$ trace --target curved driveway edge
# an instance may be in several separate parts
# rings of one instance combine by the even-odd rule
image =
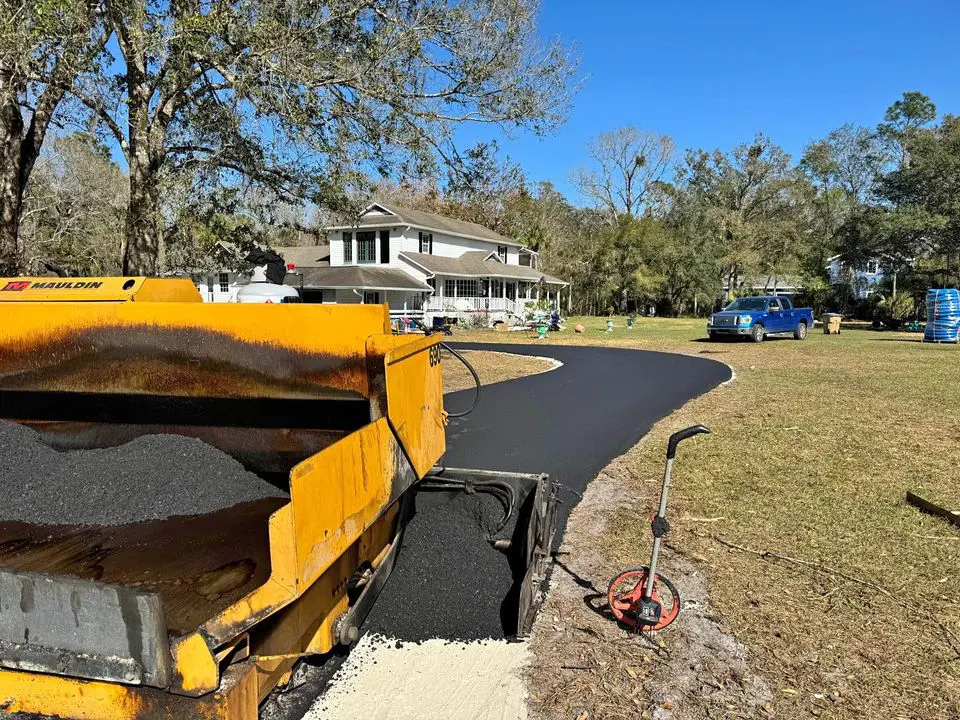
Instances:
[[[451,418],[447,434],[447,452],[441,462],[450,466],[548,474],[554,479],[581,494],[590,481],[615,458],[629,451],[656,423],[687,402],[732,379],[731,367],[713,360],[684,355],[622,348],[524,344],[452,343],[457,349],[482,350],[555,358],[564,364],[554,370],[483,387],[479,407],[465,418]],[[447,409],[454,412],[469,405],[474,390],[465,390],[446,396]],[[572,505],[571,498],[562,498],[560,534]]]

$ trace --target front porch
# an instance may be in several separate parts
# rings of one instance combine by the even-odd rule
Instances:
[[[464,278],[438,275],[430,281],[435,287],[435,293],[425,299],[423,308],[426,313],[455,315],[459,314],[488,313],[522,317],[538,306],[548,310],[561,310],[561,294],[567,283],[535,282],[497,278]]]

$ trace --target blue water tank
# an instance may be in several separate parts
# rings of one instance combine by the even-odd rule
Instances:
[[[929,289],[927,295],[927,310],[928,320],[924,333],[924,342],[958,342],[958,334],[960,334],[960,292],[956,289]]]

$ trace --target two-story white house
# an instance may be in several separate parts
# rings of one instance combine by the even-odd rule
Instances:
[[[302,248],[277,248],[288,262],[286,283],[298,288],[305,302],[389,304],[392,316],[422,317],[429,324],[437,317],[459,318],[462,322],[474,318],[489,323],[523,316],[528,309],[542,302],[550,309],[561,309],[561,295],[568,292],[569,283],[540,271],[538,254],[483,226],[430,213],[377,203],[368,206],[355,223],[328,228],[328,258],[313,248],[318,260],[303,265]]]

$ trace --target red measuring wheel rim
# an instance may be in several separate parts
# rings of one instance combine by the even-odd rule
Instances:
[[[649,567],[641,566],[623,571],[611,580],[608,590],[608,604],[611,612],[618,622],[635,630],[638,624],[635,616],[630,611],[633,605],[642,595],[649,571]],[[680,607],[680,594],[670,580],[658,572],[654,584],[652,599],[660,604],[663,610],[660,620],[654,625],[642,624],[640,628],[651,631],[661,630],[671,624],[678,615]],[[665,607],[663,601],[667,596],[671,597],[673,601],[671,605]],[[628,589],[621,589],[626,584]]]

